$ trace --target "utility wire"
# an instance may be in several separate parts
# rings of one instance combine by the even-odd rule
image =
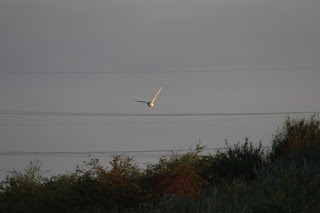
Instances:
[[[112,125],[117,125],[138,124],[144,124],[173,123],[185,123],[202,122],[206,122],[225,121],[246,120],[259,119],[280,118],[284,117],[282,116],[270,116],[266,117],[257,117],[237,118],[214,119],[196,120],[190,120],[176,121],[178,120],[172,121],[152,121],[132,122],[118,122],[98,123],[14,123],[0,124],[0,126],[9,126],[7,127],[14,126],[89,126],[93,125],[97,126]]]
[[[174,69],[157,72],[143,71],[88,71],[47,71],[43,72],[37,71],[28,71],[20,72],[16,71],[10,72],[6,72],[6,74],[162,74],[185,73],[206,73],[229,72],[237,72],[252,71],[256,72],[267,71],[283,71],[302,70],[304,71],[316,69],[320,69],[320,66],[285,66],[281,67],[267,67],[245,68],[235,68],[205,69]]]
[[[113,113],[91,112],[58,112],[24,111],[0,111],[0,115],[21,115],[36,116],[34,115],[41,116],[78,116],[101,117],[192,117],[196,116],[200,117],[205,116],[238,116],[245,115],[243,116],[256,115],[284,115],[305,114],[316,114],[320,113],[320,111],[311,111],[289,112],[291,111],[285,112],[268,112],[246,113],[143,113],[145,114],[139,113]]]
[[[181,152],[185,152],[192,151],[192,149],[170,149],[172,150],[166,149],[162,150],[149,150],[127,151],[107,151],[85,152],[26,152],[20,151],[22,152],[16,151],[0,151],[0,156],[41,156],[62,157],[86,157],[90,156],[95,157],[99,156],[100,157],[106,157],[111,156],[115,154],[135,154],[156,153],[162,153]],[[211,151],[226,150],[229,148],[206,148],[202,150],[205,151]],[[264,146],[261,148],[265,149],[271,147],[269,146]]]

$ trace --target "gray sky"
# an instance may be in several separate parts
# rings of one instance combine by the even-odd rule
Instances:
[[[1,0],[0,8],[0,111],[65,112],[96,113],[218,113],[286,112],[295,111],[319,111],[320,72],[320,0],[271,0],[267,1],[253,0],[103,0]],[[0,115],[1,151],[108,151],[170,149],[183,149],[195,146],[199,139],[209,148],[222,147],[226,138],[232,145],[247,136],[257,144],[261,139],[264,145],[269,145],[272,136],[283,120],[283,116],[254,116],[144,117],[120,116],[116,117],[25,115]],[[48,169],[71,169],[83,159],[47,157],[40,158]],[[0,168],[23,167],[31,157],[1,156]],[[130,100],[150,100],[162,84],[163,89],[158,98],[154,109]],[[139,157],[139,161],[150,160],[151,156]],[[33,124],[55,124],[51,125],[37,125]]]

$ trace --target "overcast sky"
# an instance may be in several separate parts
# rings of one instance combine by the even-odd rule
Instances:
[[[1,0],[0,8],[0,111],[56,112],[142,114],[187,113],[243,113],[320,111],[319,93],[320,89],[320,0],[314,0],[163,0]],[[149,117],[131,116],[64,116],[42,115],[0,115],[1,151],[106,151],[176,149],[183,149],[195,146],[199,139],[210,148],[222,147],[226,138],[232,145],[247,136],[255,143],[260,141],[269,146],[272,136],[285,117],[280,115],[238,116],[166,116]],[[67,158],[48,157],[40,158],[48,169],[72,169],[81,159]],[[0,156],[0,168],[23,167],[33,157]],[[164,86],[153,109],[131,100],[150,101],[160,86]],[[151,160],[151,156],[139,160]]]

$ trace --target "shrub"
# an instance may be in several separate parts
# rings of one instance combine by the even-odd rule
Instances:
[[[191,197],[195,197],[199,195],[203,188],[207,183],[197,174],[199,169],[199,161],[201,160],[202,156],[199,155],[202,151],[204,147],[198,144],[195,150],[191,150],[185,154],[180,154],[173,152],[171,154],[167,155],[161,157],[158,164],[153,165],[151,164],[147,165],[146,173],[147,181],[149,185],[151,196],[154,199],[158,201],[162,200],[164,198],[175,197],[182,198]]]
[[[284,123],[282,128],[278,130],[276,134],[273,137],[272,145],[272,149],[270,155],[270,159],[273,160],[277,159],[282,158],[290,153],[294,152],[301,148],[310,146],[311,145],[320,142],[320,121],[316,120],[316,116],[312,116],[308,119],[304,118],[298,119],[300,118],[291,119],[287,117]]]
[[[102,206],[108,209],[121,208],[134,208],[144,201],[146,196],[141,187],[140,181],[141,177],[141,173],[137,165],[132,158],[124,154],[116,154],[110,162],[112,169],[109,171],[99,164],[99,159],[91,159],[89,163],[85,163],[88,169],[80,169],[78,166],[78,179],[74,189],[81,195],[82,203],[85,206],[97,207]]]
[[[128,156],[124,154],[117,154],[113,156],[113,161],[109,161],[112,167],[111,171],[106,173],[103,181],[102,182],[105,186],[106,190],[112,195],[112,204],[120,208],[136,208],[139,204],[145,202],[147,194],[145,190],[141,187],[142,183],[142,176],[141,172],[133,158]]]
[[[44,194],[45,202],[45,208],[51,210],[51,212],[68,212],[68,210],[76,208],[79,204],[79,196],[76,195],[73,190],[77,180],[77,178],[75,174],[64,174],[62,175],[54,176],[49,179],[45,184],[45,190]]]
[[[38,159],[34,159],[34,161],[31,161],[27,167],[23,171],[17,170],[9,171],[7,176],[5,180],[1,182],[1,191],[3,200],[0,202],[7,203],[3,207],[4,211],[23,212],[33,212],[38,210],[43,202],[44,197],[42,196],[45,188],[43,183],[48,179],[43,177],[45,172],[41,169],[42,163]]]
[[[227,151],[218,151],[216,155],[212,156],[212,161],[202,172],[200,176],[212,183],[220,182],[222,179],[233,180],[231,179],[242,177],[248,180],[256,179],[256,174],[255,172],[256,168],[265,164],[264,155],[264,151],[260,142],[256,148],[250,141],[249,143],[246,137],[245,143],[241,145],[238,143],[230,147],[226,142]]]
[[[31,161],[27,167],[22,171],[18,170],[8,171],[9,175],[7,175],[6,179],[1,184],[1,189],[5,195],[15,196],[24,195],[24,194],[32,191],[33,192],[39,191],[42,185],[42,183],[46,181],[47,180],[43,176],[45,172],[41,169],[42,164],[38,159],[34,159],[34,161]]]

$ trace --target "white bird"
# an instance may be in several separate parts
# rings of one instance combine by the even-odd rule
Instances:
[[[162,87],[160,87],[160,88],[153,98],[150,102],[142,101],[140,101],[132,100],[136,102],[146,103],[149,107],[153,108],[154,107],[154,103],[157,97],[162,89]]]

